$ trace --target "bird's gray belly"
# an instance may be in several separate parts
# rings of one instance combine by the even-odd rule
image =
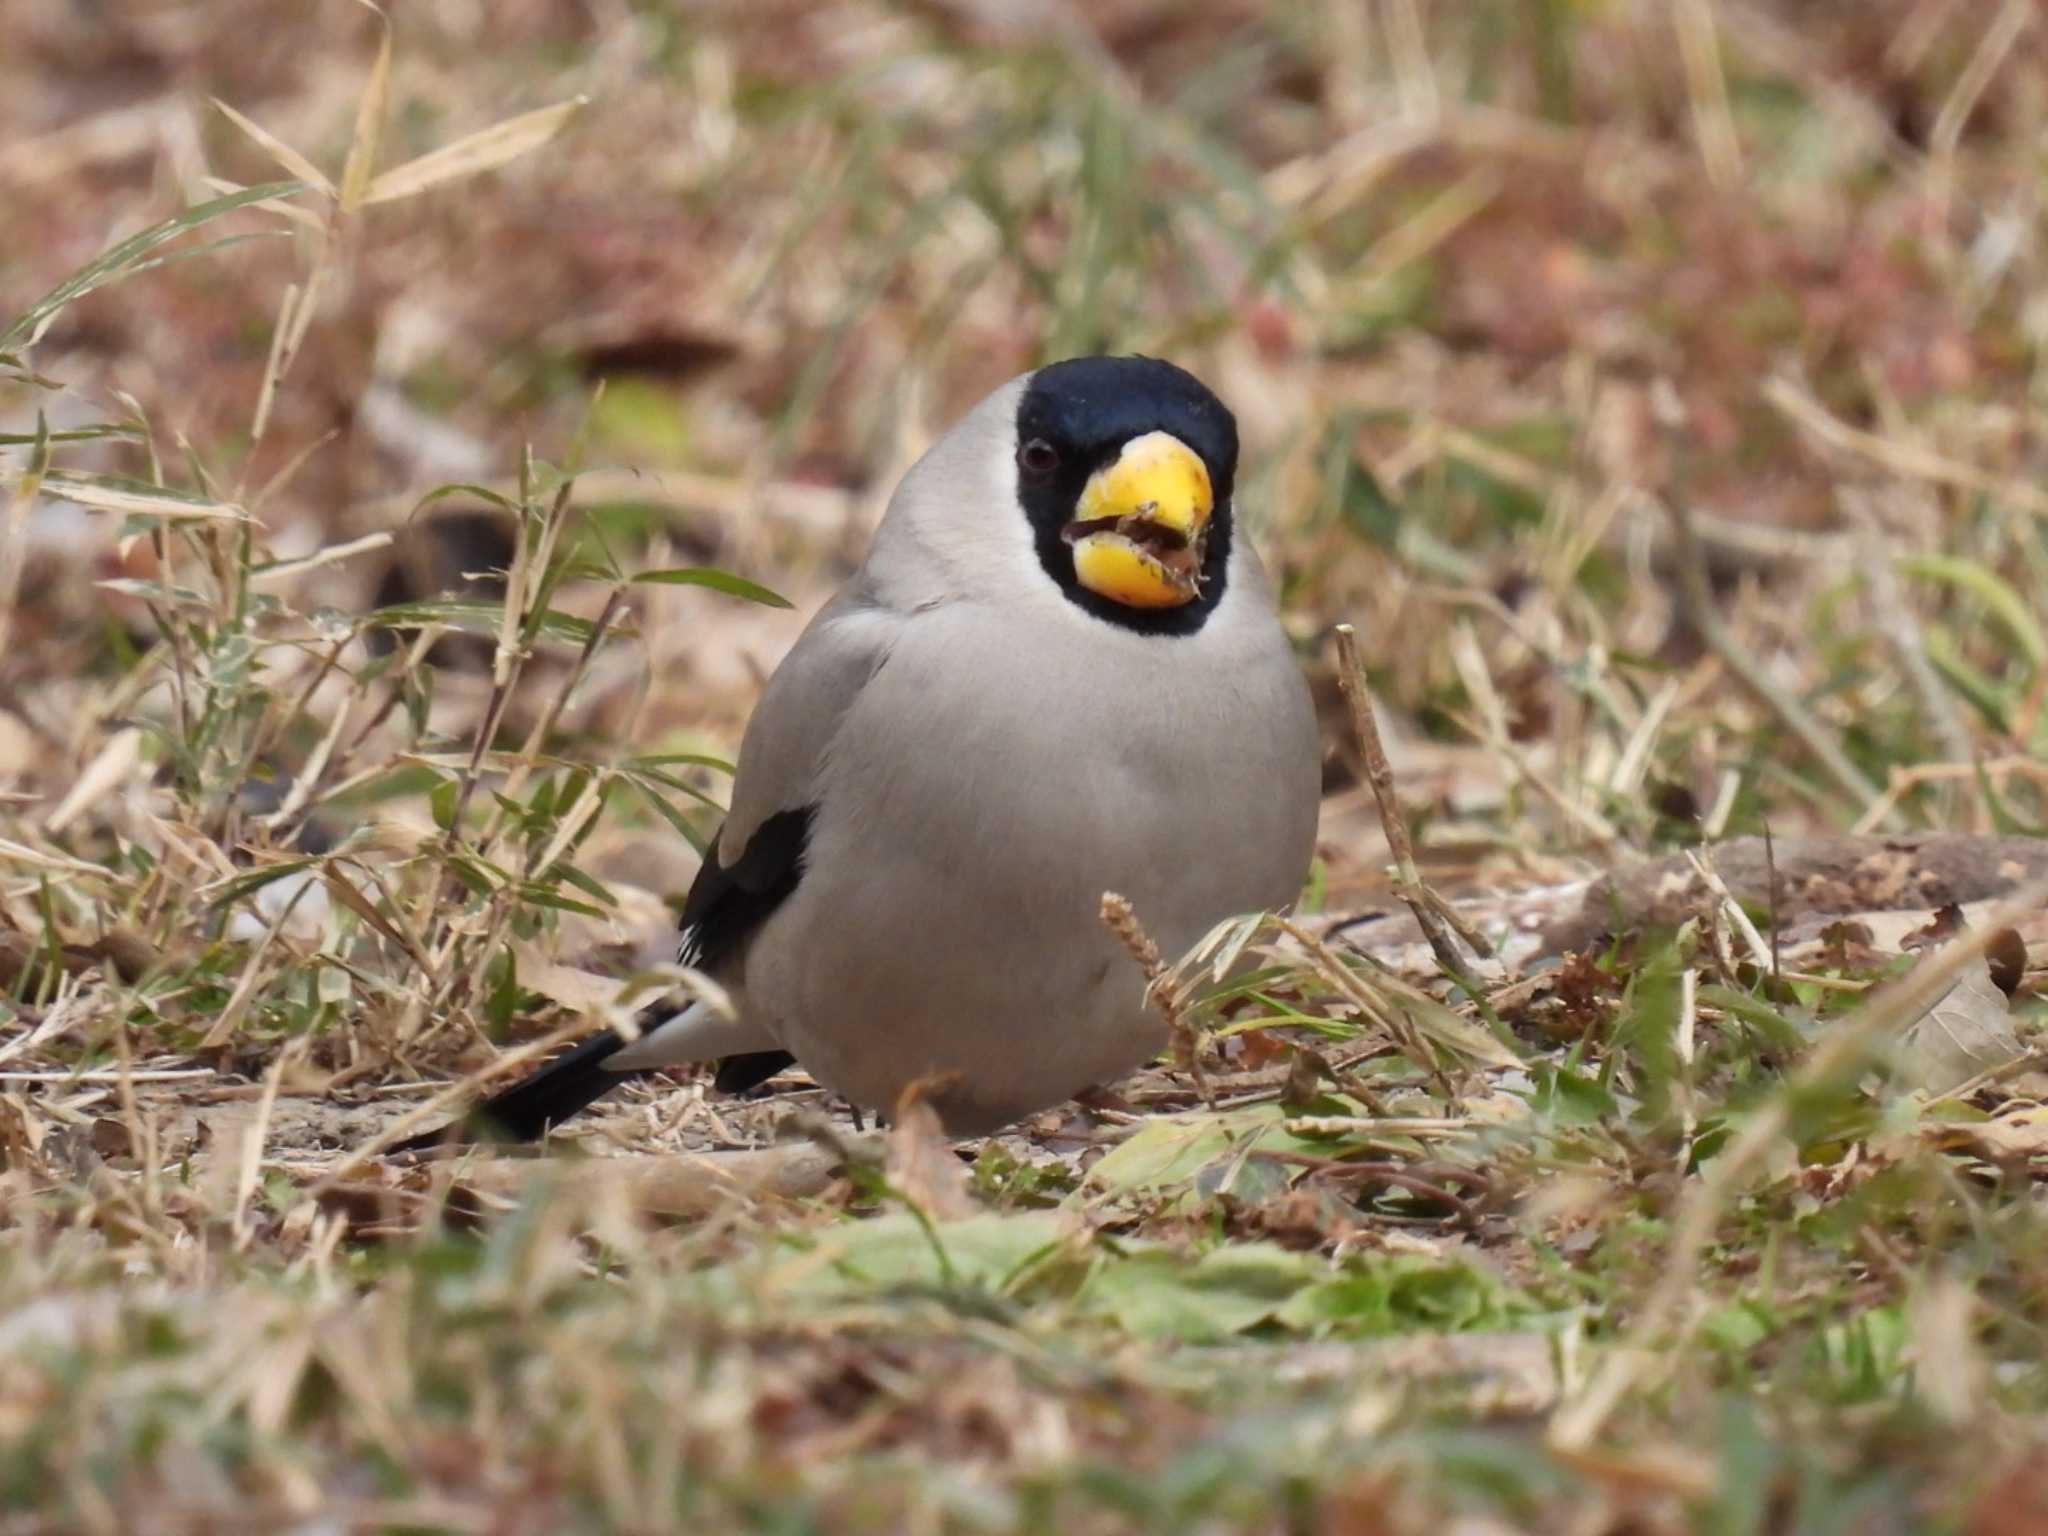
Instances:
[[[954,1135],[986,1132],[1133,1069],[1162,1048],[1166,1026],[1145,1000],[1145,974],[1098,917],[1104,891],[1122,893],[1170,961],[1226,916],[1291,899],[1302,861],[1293,828],[1259,807],[1273,798],[1235,752],[1205,753],[1199,733],[1158,752],[1051,750],[1040,740],[959,740],[893,764],[887,792],[856,808],[822,806],[800,887],[764,929],[747,962],[747,1005],[820,1082],[860,1104],[886,1111],[909,1084],[930,1078],[926,1091]],[[1243,819],[1230,842],[1247,856],[1223,856],[1203,818],[1218,806]]]

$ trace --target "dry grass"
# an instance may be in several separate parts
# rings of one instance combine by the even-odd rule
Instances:
[[[1560,958],[1535,939],[1594,870],[1765,830],[1787,868],[1812,831],[2036,834],[2048,815],[2038,212],[2046,30],[2027,3],[1451,5],[1395,0],[981,9],[954,6],[438,7],[75,7],[22,0],[0,59],[0,577],[0,1517],[7,1531],[1111,1530],[2008,1533],[2048,1526],[2037,989],[2042,891],[1966,844],[1933,888],[1915,854],[1750,886],[1731,851],[1654,932]],[[1326,711],[1329,795],[1307,917],[1231,924],[1158,984],[1203,1088],[1164,1068],[979,1147],[963,1177],[915,1117],[873,1141],[808,1089],[735,1104],[692,1081],[630,1089],[550,1158],[400,1170],[374,1151],[661,983],[671,927],[758,681],[854,557],[897,474],[964,401],[1037,359],[1097,348],[1173,355],[1237,406],[1248,452],[1242,490]],[[1366,659],[1379,738],[1361,755],[1338,671],[1342,623]],[[1980,896],[1960,937],[1919,910]]]

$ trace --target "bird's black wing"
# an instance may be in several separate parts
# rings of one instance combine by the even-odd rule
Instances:
[[[720,864],[715,838],[685,901],[681,921],[683,933],[680,962],[716,976],[725,965],[736,963],[748,939],[797,886],[801,878],[803,857],[815,811],[808,806],[796,810],[779,812],[764,819],[732,866]],[[746,1092],[794,1063],[793,1055],[780,1050],[743,1053],[720,1060],[714,1082],[722,1093]]]
[[[684,902],[680,962],[715,976],[738,962],[749,938],[798,885],[814,809],[808,806],[768,816],[730,866],[720,862],[715,837]],[[471,1116],[503,1139],[534,1141],[637,1073],[608,1070],[604,1063],[627,1042],[615,1031],[606,1028],[556,1056],[529,1077],[476,1106]],[[717,1066],[716,1085],[725,1092],[747,1091],[793,1063],[794,1057],[778,1050],[725,1057]],[[444,1142],[446,1128],[400,1143],[393,1151],[418,1151]],[[640,1013],[643,1030],[656,1027],[674,1012],[670,1005],[656,1003]]]
[[[769,815],[758,826],[737,859],[729,865],[721,863],[715,837],[685,900],[680,920],[682,941],[678,958],[684,964],[716,976],[739,958],[749,938],[798,885],[815,808],[808,806]]]

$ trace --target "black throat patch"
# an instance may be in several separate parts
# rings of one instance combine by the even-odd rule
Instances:
[[[1198,379],[1172,364],[1142,356],[1081,358],[1049,365],[1035,373],[1018,406],[1017,443],[1042,439],[1059,452],[1058,468],[1042,479],[1019,474],[1019,500],[1031,524],[1040,563],[1068,600],[1098,619],[1144,634],[1183,635],[1199,631],[1225,595],[1232,535],[1232,494],[1239,447],[1232,413]],[[1201,457],[1209,474],[1214,498],[1196,597],[1175,608],[1144,609],[1121,604],[1080,585],[1062,529],[1074,518],[1079,498],[1090,476],[1116,459],[1126,442],[1152,431],[1168,431]]]

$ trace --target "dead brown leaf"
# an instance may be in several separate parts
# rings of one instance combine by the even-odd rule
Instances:
[[[2009,1000],[1993,981],[1989,965],[1980,957],[1962,972],[1955,984],[1906,1030],[1899,1049],[1902,1075],[1915,1087],[1933,1093],[1943,1093],[1984,1072],[2017,1060],[2023,1050],[2010,1015]]]
[[[1953,937],[1965,926],[1963,914],[1959,905],[1952,902],[1939,907],[1925,926],[1906,935],[1900,946],[1905,952],[1916,952],[1936,947]]]
[[[2018,1161],[2048,1154],[2048,1104],[2022,1103],[2011,1106],[1993,1118],[1982,1122],[1940,1126],[1936,1140],[1941,1146],[1970,1148],[1995,1161]]]
[[[898,1101],[887,1140],[884,1167],[892,1188],[934,1220],[952,1220],[974,1214],[978,1208],[968,1188],[967,1174],[938,1115],[925,1096],[931,1080],[921,1080],[908,1086]]]

